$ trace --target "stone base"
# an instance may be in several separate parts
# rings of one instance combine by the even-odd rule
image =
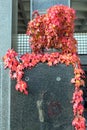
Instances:
[[[74,130],[72,126],[73,115],[72,110],[72,105],[70,102],[72,99],[73,92],[74,86],[70,83],[72,77],[73,79],[73,70],[72,66],[68,66],[68,68],[66,65],[60,64],[59,65],[50,67],[45,64],[38,64],[37,66],[30,70],[25,70],[25,74],[23,79],[28,83],[29,87],[29,95],[27,96],[15,91],[14,86],[15,82],[12,82],[11,109],[11,130]]]

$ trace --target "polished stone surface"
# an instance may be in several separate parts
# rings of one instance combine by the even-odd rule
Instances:
[[[29,95],[27,96],[20,93],[16,91],[14,87],[15,83],[14,81],[12,82],[11,109],[11,130],[73,130],[72,123],[73,118],[72,109],[72,104],[69,102],[72,100],[73,88],[74,88],[72,84],[70,82],[71,78],[73,78],[73,70],[72,66],[67,67],[64,65],[60,64],[56,66],[49,67],[45,64],[38,64],[37,66],[30,70],[25,70],[25,74],[23,80],[26,80],[27,84],[28,82],[29,90]]]

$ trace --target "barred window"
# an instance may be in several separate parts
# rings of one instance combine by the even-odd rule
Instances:
[[[31,49],[29,43],[29,36],[28,36],[25,34],[18,34],[18,45],[17,43],[18,52],[19,54],[23,54],[29,52],[27,53],[31,53]],[[75,33],[74,36],[78,43],[78,54],[87,54],[87,33]]]

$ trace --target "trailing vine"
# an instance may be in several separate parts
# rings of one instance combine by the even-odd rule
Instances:
[[[81,67],[80,62],[80,60],[77,54],[77,47],[76,49],[77,42],[73,36],[74,28],[74,21],[76,17],[75,15],[75,11],[72,9],[66,6],[61,5],[61,6],[56,5],[52,7],[50,7],[47,11],[47,13],[43,15],[39,15],[39,14],[36,10],[33,15],[36,15],[36,17],[28,23],[27,34],[28,35],[30,36],[30,40],[32,51],[32,53],[28,53],[24,54],[19,58],[18,59],[18,55],[13,49],[9,49],[6,54],[3,58],[5,66],[5,68],[9,68],[10,70],[10,77],[17,80],[17,83],[15,87],[17,91],[19,91],[27,95],[28,93],[28,87],[26,82],[24,80],[23,82],[24,69],[27,68],[31,69],[37,65],[39,63],[47,63],[49,67],[50,66],[60,64],[66,64],[66,66],[72,65],[72,66],[74,69],[74,76],[71,80],[71,83],[74,84],[75,87],[72,99],[73,109],[74,118],[72,122],[72,124],[75,128],[75,130],[86,130],[85,125],[85,119],[83,115],[84,108],[82,104],[83,100],[83,91],[81,90],[81,86],[84,86],[84,72]],[[53,48],[57,50],[57,52],[47,53],[49,52],[44,53],[45,50],[50,50],[48,49]]]

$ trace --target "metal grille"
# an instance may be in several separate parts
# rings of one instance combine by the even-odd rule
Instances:
[[[18,34],[18,45],[17,43],[18,48],[18,52],[19,54],[23,54],[29,52],[27,53],[31,53],[31,49],[29,43],[29,36],[28,36],[25,34]],[[75,33],[74,36],[78,43],[78,54],[87,54],[87,33]]]
[[[25,34],[18,34],[18,42],[17,47],[18,51],[17,49],[19,56],[21,53],[21,55],[28,52],[29,54],[31,51],[31,49],[29,43],[29,36],[28,36]]]
[[[74,36],[76,39],[78,43],[78,54],[87,54],[87,33],[75,33]]]

